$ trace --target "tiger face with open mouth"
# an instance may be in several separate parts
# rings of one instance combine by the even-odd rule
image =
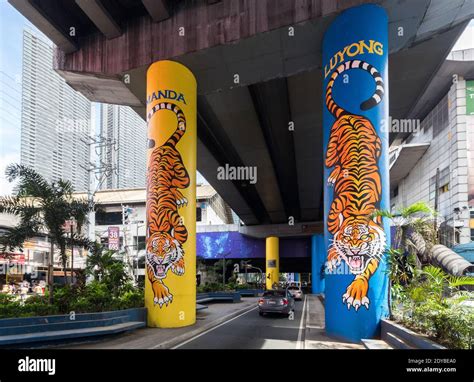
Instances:
[[[359,275],[366,271],[369,264],[372,259],[379,259],[384,250],[386,242],[383,230],[372,219],[356,218],[349,218],[344,221],[339,230],[335,233],[330,251],[335,251],[332,257],[330,267],[343,260],[348,266],[352,274]]]

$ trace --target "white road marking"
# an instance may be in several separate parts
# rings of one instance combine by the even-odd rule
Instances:
[[[207,330],[171,348],[172,349],[177,349],[185,345],[190,342],[191,342],[200,337],[207,334],[220,327],[227,324],[240,317],[258,308],[258,306],[256,306],[235,317],[218,325]]]
[[[304,297],[304,302],[302,311],[301,316],[300,322],[296,349],[304,349],[304,345],[302,339],[303,332],[304,328],[303,322],[305,318],[306,301],[306,294]]]

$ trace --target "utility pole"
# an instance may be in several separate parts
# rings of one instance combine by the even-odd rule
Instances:
[[[105,137],[101,135],[96,136],[90,136],[87,141],[83,139],[82,141],[88,145],[91,156],[88,167],[80,166],[85,168],[89,175],[89,185],[87,193],[87,197],[90,210],[88,216],[89,225],[88,228],[88,236],[90,241],[95,241],[95,223],[94,198],[97,191],[101,189],[103,184],[106,179],[116,172],[116,167],[112,161],[108,161],[107,159],[113,156],[118,149],[117,143],[115,139]]]
[[[438,210],[439,198],[439,190],[440,172],[439,168],[436,169],[435,184],[435,190],[434,209],[435,214],[434,221],[434,227],[433,227],[435,235],[435,239],[438,240],[437,223],[437,218],[438,220],[437,214]]]
[[[70,222],[70,226],[71,246],[71,285],[73,285],[74,281],[74,246],[73,242],[74,238],[74,230],[75,218],[73,217],[71,217]]]

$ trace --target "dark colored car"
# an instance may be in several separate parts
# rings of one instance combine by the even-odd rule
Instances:
[[[286,290],[270,290],[265,292],[258,302],[259,313],[262,317],[266,313],[277,313],[282,314],[289,315],[291,311],[294,311],[295,301],[291,294]]]

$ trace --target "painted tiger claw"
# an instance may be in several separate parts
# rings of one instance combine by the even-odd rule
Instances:
[[[362,300],[362,305],[363,305],[367,308],[365,309],[369,309],[369,304],[370,302],[368,298],[367,297],[363,297]]]
[[[355,310],[358,311],[361,306],[361,301],[357,299],[353,301],[353,305]]]

